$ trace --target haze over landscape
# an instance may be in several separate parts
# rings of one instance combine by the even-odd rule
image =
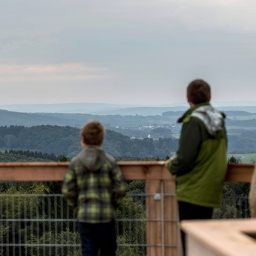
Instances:
[[[185,88],[192,79],[203,78],[212,85],[213,102],[220,105],[255,105],[256,79],[254,65],[256,58],[256,46],[255,21],[256,2],[252,0],[211,1],[169,0],[136,0],[124,1],[116,0],[100,1],[68,0],[22,1],[3,1],[0,11],[0,105],[78,103],[101,103],[116,104],[124,106],[186,106],[185,95]],[[30,106],[30,110],[36,111],[35,106]],[[11,110],[21,111],[20,107]]]

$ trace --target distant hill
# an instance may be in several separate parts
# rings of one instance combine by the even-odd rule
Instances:
[[[17,112],[36,113],[70,113],[98,115],[141,115],[145,116],[152,115],[162,115],[163,112],[172,111],[184,111],[190,107],[186,103],[178,105],[146,105],[134,105],[120,104],[98,103],[64,103],[60,104],[27,104],[5,105],[0,105],[0,109],[5,110]],[[247,105],[242,101],[240,105],[238,101],[236,106],[213,102],[214,106],[223,111],[244,111],[254,113],[256,113],[256,102],[247,103]]]
[[[11,111],[19,112],[36,113],[79,113],[88,114],[100,111],[110,111],[129,107],[131,106],[127,105],[116,104],[94,103],[64,103],[62,104],[27,104],[5,105],[0,105],[0,109]]]
[[[104,115],[120,115],[124,116],[131,115],[152,116],[159,115],[163,115],[161,114],[167,111],[184,111],[188,108],[184,106],[179,106],[181,107],[132,107],[119,109],[108,111],[97,111],[93,112],[93,114]]]
[[[40,126],[26,127],[22,126],[0,127],[0,150],[4,152],[12,150],[19,151],[27,151],[40,152],[48,154],[53,154],[56,156],[65,156],[70,158],[77,154],[81,150],[80,137],[80,129],[67,126],[58,126],[42,125]],[[114,156],[119,158],[124,156],[129,157],[144,158],[163,158],[171,154],[169,153],[177,150],[178,140],[174,138],[170,138],[154,140],[149,138],[139,139],[132,139],[127,136],[121,134],[113,131],[107,130],[105,140],[103,146],[108,152]],[[37,155],[36,158],[43,158]]]
[[[106,128],[132,137],[136,137],[135,134],[142,138],[153,134],[156,138],[160,128],[162,128],[159,135],[160,138],[162,133],[166,133],[163,129],[170,129],[170,134],[174,133],[178,134],[180,130],[180,125],[177,125],[177,120],[183,113],[183,111],[168,111],[164,112],[160,115],[150,115],[146,116],[140,115],[102,115],[62,113],[28,113],[16,112],[4,110],[0,110],[0,126],[22,126],[29,127],[43,125],[47,125],[68,126],[77,128],[81,128],[88,120],[98,120],[102,122]],[[250,112],[234,110],[236,111],[225,111],[227,128],[250,129],[256,129],[256,114]],[[158,129],[157,134],[155,129]],[[166,138],[166,135],[162,136]]]
[[[35,161],[35,159],[52,159],[56,160],[56,156],[65,156],[70,159],[81,150],[80,139],[80,129],[67,126],[59,126],[42,125],[38,126],[28,127],[20,126],[0,127],[0,152],[10,152],[5,156],[0,157],[0,161],[11,161],[11,159],[22,160]],[[142,159],[155,158],[164,159],[177,150],[178,144],[178,139],[173,137],[154,139],[150,138],[134,139],[119,133],[107,129],[105,140],[103,146],[109,153],[119,159],[124,159],[124,157]],[[228,131],[228,149],[229,153],[251,153],[256,152],[256,130],[233,129]],[[26,151],[38,152],[42,152],[37,154],[33,154]]]
[[[65,126],[68,123],[66,118],[63,118],[55,116],[50,116],[46,114],[36,113],[26,113],[16,112],[4,110],[0,110],[0,126],[22,125],[28,127],[30,126],[47,124],[52,125],[61,125]]]
[[[234,111],[230,110],[226,110],[225,113],[227,116],[232,116],[237,117],[248,116],[248,117],[252,116],[256,116],[256,113],[255,113],[244,111],[232,110]]]
[[[226,111],[243,111],[252,113],[256,113],[256,105],[252,106],[220,106],[216,107],[217,109],[225,112]]]
[[[69,126],[81,128],[88,120],[96,119],[102,122],[107,128],[119,126],[128,127],[134,127],[150,125],[168,124],[172,123],[172,118],[165,117],[161,115],[155,116],[139,116],[141,115],[133,116],[109,115],[100,115],[82,114],[60,113],[25,113],[8,111],[4,110],[0,110],[0,126],[21,125],[28,127],[39,125],[57,125],[64,126],[69,125]],[[177,122],[174,117],[173,122]]]
[[[59,113],[80,114],[103,115],[141,115],[145,116],[152,115],[162,115],[163,112],[170,110],[174,111],[179,110],[184,111],[188,106],[164,106],[166,107],[158,106],[136,106],[114,104],[92,103],[68,103],[66,104],[39,104],[17,105],[0,105],[0,109],[5,110],[17,112],[28,113]]]

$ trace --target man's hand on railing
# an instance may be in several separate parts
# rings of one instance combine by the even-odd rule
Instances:
[[[165,162],[165,166],[170,173],[170,166],[173,159],[173,157],[171,157]]]

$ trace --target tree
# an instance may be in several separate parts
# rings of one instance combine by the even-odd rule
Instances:
[[[250,186],[251,185],[247,183],[233,182],[226,182],[224,183],[223,192],[223,200],[222,205],[220,209],[216,209],[214,213],[214,218],[246,218],[250,217],[250,211],[249,207],[248,198]],[[228,163],[239,163],[240,161],[241,160],[233,156],[232,156],[228,159]]]

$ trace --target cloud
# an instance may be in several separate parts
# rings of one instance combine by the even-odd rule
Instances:
[[[101,18],[107,17],[110,19],[106,22],[110,22],[113,20],[126,21],[130,21],[130,25],[135,23],[140,24],[150,24],[156,27],[178,28],[177,30],[207,31],[214,30],[229,32],[255,32],[256,28],[254,25],[256,22],[256,1],[252,0],[216,0],[212,1],[198,0],[157,0],[134,0],[126,1],[114,0],[112,1],[103,2],[103,4],[97,5],[98,9],[93,10],[101,14]],[[150,27],[145,27],[146,31]]]
[[[68,63],[70,64],[48,65],[10,65],[0,64],[0,82],[13,82],[36,81],[73,81],[109,78],[112,77],[107,68],[101,68],[91,67],[84,64],[78,63]]]
[[[181,22],[191,29],[196,30],[219,30],[229,32],[255,32],[256,30],[254,25],[256,21],[255,10],[256,12],[256,2],[252,0],[228,0],[206,1],[199,0],[191,1],[185,0],[183,1],[178,1],[181,3],[176,2],[175,13],[172,17],[176,22],[180,21]]]
[[[53,0],[38,1],[26,0],[22,1],[12,0],[5,3],[0,10],[0,84],[2,95],[1,101],[8,101],[24,100],[27,96],[31,100],[49,101],[50,94],[53,101],[64,101],[70,98],[76,100],[80,99],[86,95],[86,100],[118,101],[141,101],[146,102],[163,101],[168,102],[177,98],[177,94],[183,96],[185,89],[178,93],[179,86],[184,85],[193,78],[198,77],[206,78],[210,82],[219,79],[217,83],[226,88],[243,84],[243,88],[251,84],[255,85],[254,65],[256,57],[256,25],[256,0],[216,0],[212,1],[198,0],[135,0],[124,1],[116,0]],[[106,96],[108,91],[113,91],[113,98]],[[145,91],[149,91],[151,95],[145,95]],[[38,96],[33,98],[31,91]],[[156,97],[158,91],[163,92]],[[63,95],[68,92],[67,96]]]
[[[255,28],[256,17],[255,13],[256,9],[256,0],[216,0],[212,1],[198,0],[132,0],[128,1],[112,0],[93,1],[81,0],[62,0],[35,2],[26,0],[21,3],[17,1],[18,10],[13,9],[14,4],[6,4],[1,10],[0,20],[1,22],[0,27],[1,35],[5,35],[10,33],[31,35],[50,34],[68,28],[76,28],[85,29],[90,28],[109,27],[107,26],[119,27],[120,31],[128,26],[132,26],[136,30],[135,24],[139,25],[148,24],[169,27],[175,26],[180,28],[182,26],[188,29],[197,30],[215,29],[222,30],[254,32]]]

